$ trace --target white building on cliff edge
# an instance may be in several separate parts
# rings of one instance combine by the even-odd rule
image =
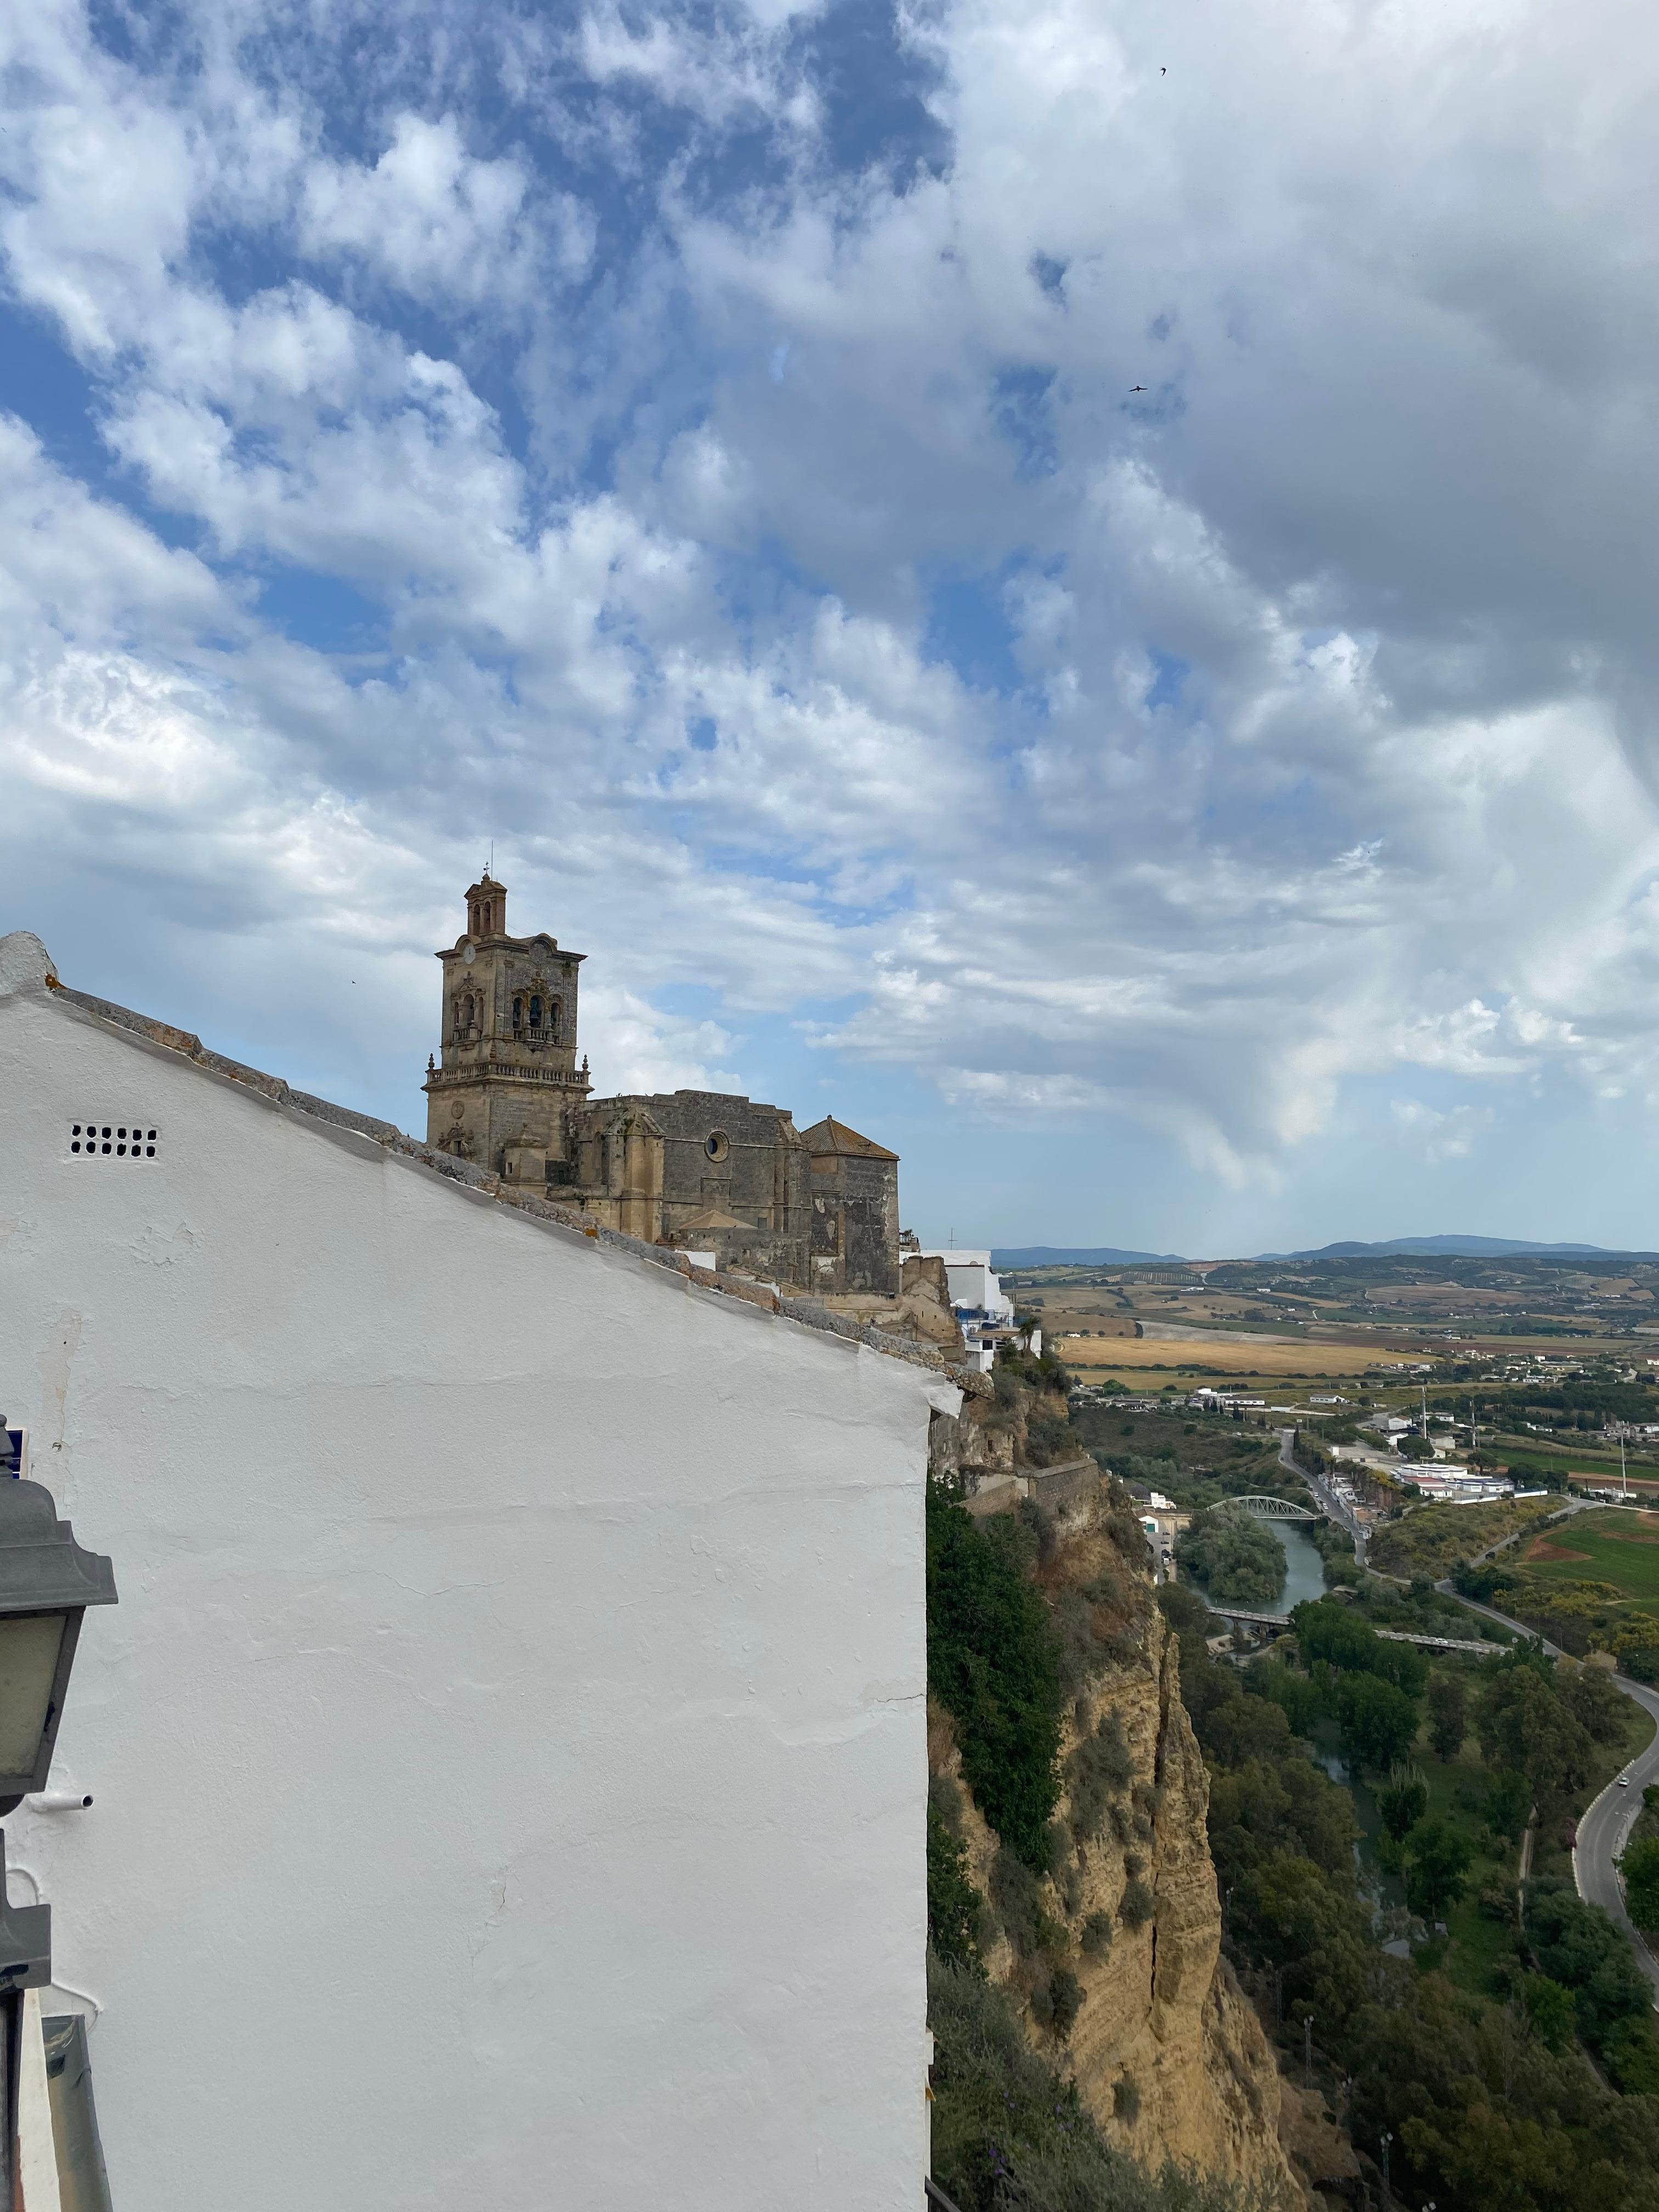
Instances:
[[[84,2015],[103,2150],[118,2212],[538,2212],[672,2205],[677,2212],[893,2212],[919,2202],[925,2163],[925,1650],[922,1518],[928,1413],[960,1402],[946,1376],[748,1288],[730,1296],[693,1284],[680,1257],[576,1223],[465,1164],[204,1051],[195,1038],[62,988],[36,939],[0,939],[0,1414],[29,1430],[32,1465],[85,1544],[113,1557],[121,1603],[87,1622],[52,1783],[94,1796],[85,1813],[22,1807],[7,1823],[15,1878],[54,1905],[54,2014]]]
[[[1011,1328],[1015,1318],[1014,1303],[1003,1293],[999,1277],[992,1268],[990,1251],[925,1247],[921,1256],[942,1260],[945,1267],[952,1310],[963,1331],[970,1364],[987,1373],[993,1368],[997,1335]],[[1032,1348],[1041,1351],[1040,1335]]]

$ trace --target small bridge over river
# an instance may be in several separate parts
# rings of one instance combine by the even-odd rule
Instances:
[[[1488,1656],[1504,1647],[1493,1643],[1461,1639],[1432,1634],[1378,1628],[1373,1632],[1382,1640],[1408,1644],[1421,1649],[1464,1652]],[[1206,1597],[1205,1602],[1212,1616],[1229,1622],[1247,1624],[1282,1631],[1291,1626],[1288,1615],[1243,1610],[1222,1604]]]
[[[1225,1498],[1219,1502],[1221,1505],[1240,1509],[1251,1517],[1261,1520],[1312,1522],[1326,1517],[1322,1514],[1280,1497],[1267,1495],[1249,1495]]]

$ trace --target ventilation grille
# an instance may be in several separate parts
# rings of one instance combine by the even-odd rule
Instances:
[[[160,1134],[155,1127],[132,1124],[75,1123],[70,1126],[70,1151],[72,1155],[112,1158],[155,1158],[157,1155]]]

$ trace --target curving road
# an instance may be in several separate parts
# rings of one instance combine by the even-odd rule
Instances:
[[[1579,1819],[1573,1858],[1574,1877],[1578,1893],[1585,1901],[1602,1906],[1628,1936],[1637,1960],[1655,1990],[1655,2008],[1659,2011],[1659,1965],[1629,1918],[1615,1863],[1640,1807],[1642,1788],[1659,1780],[1659,1735],[1621,1770],[1629,1784],[1621,1788],[1616,1776]],[[1534,1638],[1551,1657],[1563,1656],[1560,1648],[1517,1620],[1456,1592],[1449,1580],[1436,1584],[1436,1589],[1466,1607],[1525,1637]],[[1659,1723],[1659,1692],[1616,1674],[1611,1678],[1616,1688],[1638,1704]]]
[[[1580,1818],[1574,1856],[1575,1880],[1582,1898],[1603,1906],[1630,1936],[1636,1955],[1655,1990],[1655,2008],[1659,2010],[1659,1965],[1630,1922],[1614,1863],[1641,1808],[1641,1791],[1644,1785],[1659,1780],[1659,1737],[1623,1770],[1630,1783],[1626,1789],[1611,1783]],[[1659,1723],[1659,1692],[1615,1675],[1616,1686],[1637,1701]]]

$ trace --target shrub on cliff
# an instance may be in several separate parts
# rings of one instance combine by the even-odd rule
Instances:
[[[970,1972],[982,1972],[978,1942],[983,1903],[970,1878],[965,1850],[948,1823],[931,1788],[927,1812],[927,1887],[929,1946],[942,1958]]]
[[[1001,1990],[933,1957],[928,1970],[928,2023],[935,2038],[932,2142],[933,2177],[962,2212],[1268,2212],[1277,2201],[1271,2194],[1193,2179],[1170,2165],[1158,2177],[1108,2144],[1071,2083],[1028,2044],[1013,2009]]]
[[[926,1504],[929,1686],[956,1720],[963,1777],[983,1815],[1012,1851],[1036,1873],[1047,1869],[1048,1825],[1058,1801],[1061,1696],[1060,1674],[1048,1609],[1023,1568],[1017,1547],[1030,1539],[1018,1524],[1005,1519],[984,1528],[931,1483]]]

